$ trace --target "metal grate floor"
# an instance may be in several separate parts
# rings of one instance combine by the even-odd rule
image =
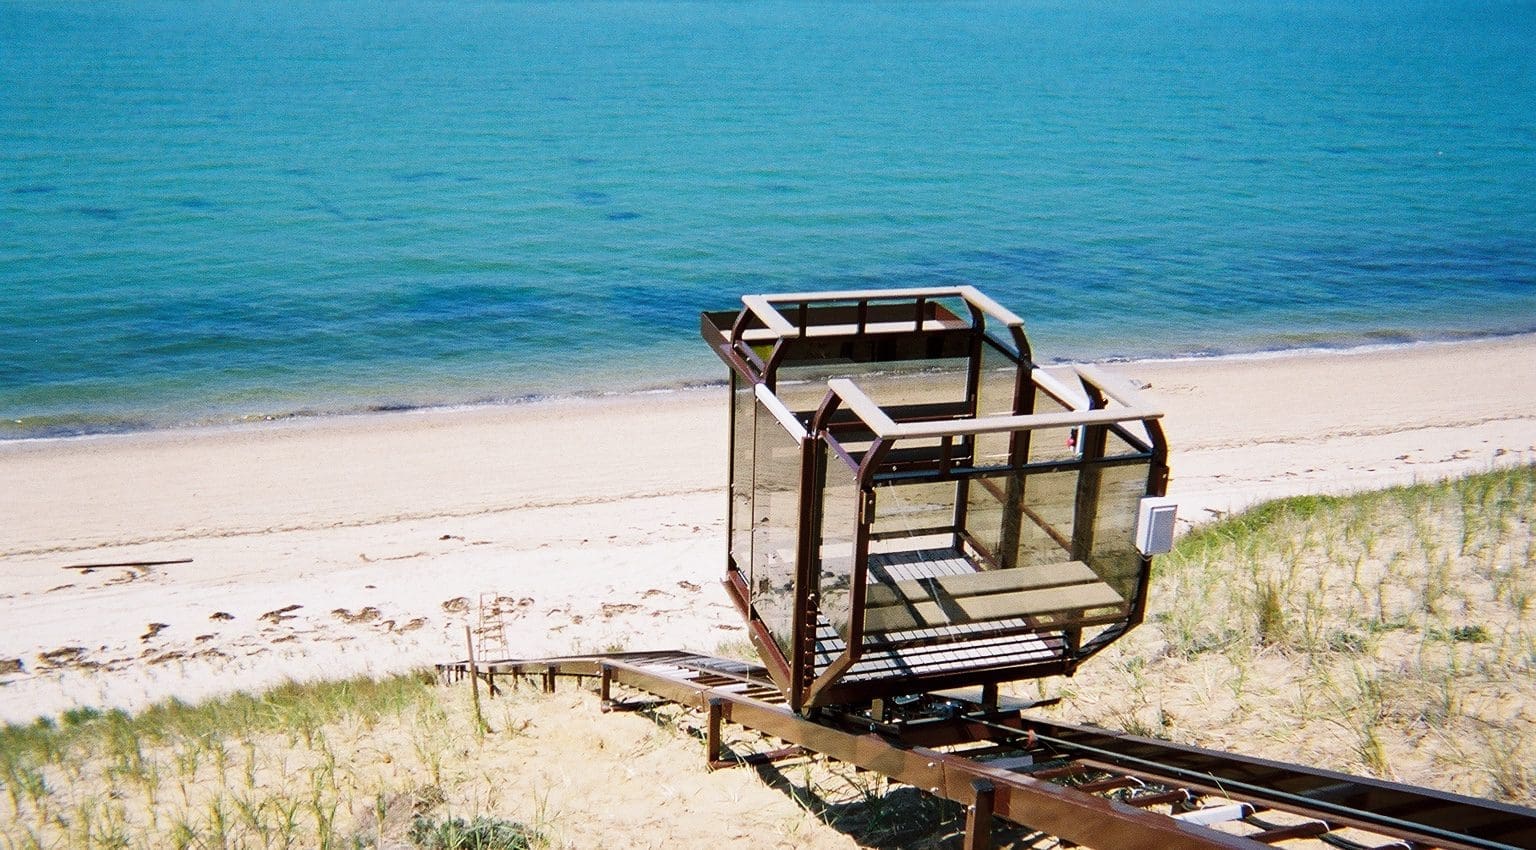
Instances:
[[[1043,661],[1059,657],[1063,644],[1059,634],[1017,633],[1030,631],[1032,624],[1021,618],[892,632],[866,638],[863,657],[842,677],[847,682],[966,670]],[[872,555],[869,562],[869,581],[890,585],[898,581],[974,573],[978,568],[961,552],[951,547]],[[823,617],[818,624],[816,640],[816,669],[818,674],[844,652],[847,644],[832,624]]]

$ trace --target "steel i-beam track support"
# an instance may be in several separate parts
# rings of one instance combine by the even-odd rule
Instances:
[[[752,753],[740,758],[723,758],[722,729],[727,717],[727,702],[719,697],[708,698],[705,708],[707,721],[706,728],[706,762],[710,771],[743,766],[755,766],[773,763],[785,759],[804,755],[808,752],[798,745],[757,753]]]
[[[967,809],[966,828],[963,846],[963,850],[991,850],[992,846],[991,838],[995,795],[995,787],[991,781],[979,778],[971,782],[975,795],[974,799]]]

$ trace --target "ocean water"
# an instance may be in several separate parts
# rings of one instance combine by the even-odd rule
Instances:
[[[1536,3],[1201,0],[558,2],[395,0],[0,0],[0,439],[677,386],[723,375],[695,334],[699,309],[734,307],[743,292],[975,283],[1024,316],[1040,359],[1168,356],[1468,337],[1536,330]]]

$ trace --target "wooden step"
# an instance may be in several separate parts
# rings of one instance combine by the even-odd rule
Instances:
[[[891,584],[871,582],[866,589],[866,607],[871,608],[925,601],[948,597],[963,597],[1093,583],[1098,581],[1098,576],[1082,561],[1072,560],[1058,563],[903,580]]]
[[[1125,610],[1125,600],[1106,583],[1095,583],[968,596],[941,596],[898,604],[865,608],[864,633],[882,633],[1013,618],[1043,618],[1054,622],[1117,615]]]

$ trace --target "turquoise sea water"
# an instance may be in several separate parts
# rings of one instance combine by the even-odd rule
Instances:
[[[1041,359],[1181,355],[1478,336],[1536,329],[1536,4],[1528,2],[1355,2],[1351,0],[1087,0],[1083,2],[578,2],[0,0],[0,438],[672,386],[721,376],[695,332],[699,309],[732,307],[743,292],[975,283],[1024,316]]]

